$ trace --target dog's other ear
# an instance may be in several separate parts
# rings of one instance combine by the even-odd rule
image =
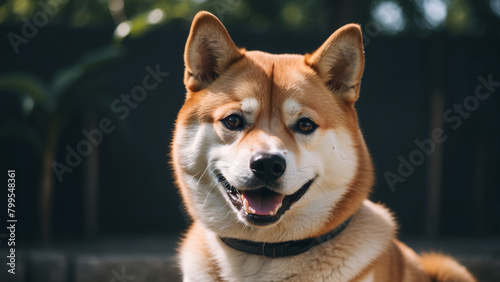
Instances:
[[[315,70],[329,89],[335,93],[339,93],[346,102],[353,103],[357,100],[359,93],[360,81],[363,73],[364,65],[364,54],[361,29],[359,25],[355,24],[349,24],[342,27],[333,33],[320,48],[311,54],[306,54],[305,59],[305,63]]]
[[[205,88],[219,76],[233,63],[243,57],[244,51],[237,48],[222,23],[215,16],[208,12],[202,11],[195,15],[192,24],[189,36],[186,43],[184,56],[185,66],[184,82],[187,89],[193,91],[197,91]]]

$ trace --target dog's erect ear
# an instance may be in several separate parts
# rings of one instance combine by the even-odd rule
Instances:
[[[306,54],[305,63],[314,69],[319,75],[328,88],[333,92],[338,93],[348,102],[354,102],[358,99],[360,82],[364,67],[364,55],[362,37],[360,26],[355,24],[348,24],[339,29],[332,34],[321,47],[311,54]]]
[[[184,57],[186,67],[184,77],[184,81],[186,88],[192,91],[197,91],[206,87],[225,71],[231,64],[243,57],[244,51],[237,48],[223,25],[215,16],[210,13],[202,11],[195,16],[192,23],[189,36],[186,43]]]

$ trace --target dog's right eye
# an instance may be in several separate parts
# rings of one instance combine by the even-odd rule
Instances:
[[[229,116],[222,120],[221,120],[224,125],[230,130],[242,130],[244,127],[244,122],[243,118],[239,115],[235,114],[233,114]]]
[[[297,122],[294,128],[294,132],[295,131],[302,134],[308,135],[315,131],[318,126],[310,119],[308,118],[300,118]]]

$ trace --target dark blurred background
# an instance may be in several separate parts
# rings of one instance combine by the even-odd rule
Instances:
[[[31,244],[53,245],[59,242],[83,242],[103,237],[156,236],[178,237],[187,227],[187,219],[173,183],[168,154],[175,117],[184,100],[183,71],[183,50],[193,16],[200,10],[208,10],[220,18],[238,46],[275,53],[302,53],[314,51],[336,29],[349,22],[359,23],[363,27],[366,61],[361,92],[357,107],[361,126],[374,160],[377,176],[372,199],[386,204],[399,220],[401,237],[436,239],[460,238],[498,238],[500,234],[500,37],[500,0],[425,0],[403,1],[368,0],[333,1],[167,0],[74,0],[5,0],[0,5],[0,160],[5,184],[8,169],[16,169],[16,196],[17,240]],[[157,81],[158,85],[127,105],[122,95],[137,94],[149,67],[170,73]],[[446,142],[427,146],[433,151],[427,155],[417,144],[431,139],[436,128],[444,131]],[[0,197],[3,208],[7,206],[7,192],[5,188]],[[2,212],[0,225],[4,225],[8,213]]]

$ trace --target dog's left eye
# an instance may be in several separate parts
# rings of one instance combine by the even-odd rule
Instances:
[[[315,131],[318,126],[310,119],[308,118],[300,118],[297,122],[294,128],[295,131],[304,134],[309,134]]]
[[[230,130],[242,130],[244,127],[244,122],[243,118],[239,115],[235,114],[233,114],[220,121]]]

